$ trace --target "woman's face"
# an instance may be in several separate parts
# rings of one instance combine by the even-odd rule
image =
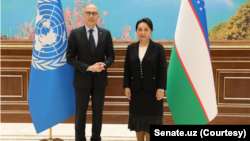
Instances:
[[[138,38],[142,41],[146,41],[150,39],[152,32],[152,31],[146,23],[142,22],[143,23],[138,24],[138,27],[136,33],[137,31],[137,34]]]

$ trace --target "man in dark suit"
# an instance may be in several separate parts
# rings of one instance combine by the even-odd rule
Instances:
[[[73,85],[75,88],[76,110],[75,119],[75,141],[86,141],[85,132],[86,116],[89,100],[90,93],[92,100],[92,112],[93,110],[92,119],[92,132],[91,141],[101,141],[102,116],[103,112],[104,101],[105,95],[105,89],[108,84],[107,79],[107,68],[109,68],[115,59],[111,34],[108,30],[101,28],[96,25],[99,17],[98,8],[94,5],[88,5],[84,10],[84,14],[83,14],[86,24],[82,27],[77,28],[72,30],[70,34],[68,39],[67,56],[67,62],[75,68],[74,78]]]

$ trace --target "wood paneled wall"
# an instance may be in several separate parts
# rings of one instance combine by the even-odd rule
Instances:
[[[218,115],[210,124],[250,124],[250,41],[210,41],[210,46],[212,63],[218,108]],[[28,91],[30,72],[31,59],[33,43],[32,41],[2,41],[1,42],[1,122],[18,123],[27,123],[32,122],[29,111],[28,100]],[[127,45],[135,41],[114,41],[115,57],[115,61],[108,70],[108,86],[106,90],[103,123],[116,124],[127,124],[128,120],[128,101],[124,94],[123,85],[123,72],[124,62]],[[166,98],[164,100],[164,124],[174,124],[171,114],[169,110]],[[155,41],[164,45],[168,66],[173,41]],[[91,123],[91,117],[91,102],[90,102],[87,115],[87,122]],[[74,123],[74,115],[68,119],[63,122],[65,123]]]

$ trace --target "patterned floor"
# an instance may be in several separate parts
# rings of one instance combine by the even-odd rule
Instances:
[[[53,141],[49,140],[50,136],[49,131],[49,129],[37,135],[34,127],[32,123],[1,123],[1,141]],[[102,132],[101,136],[103,141],[136,141],[136,136],[135,132],[129,131],[126,124],[103,124]],[[52,138],[54,139],[59,138],[59,140],[53,140],[54,141],[75,141],[74,138],[74,124],[59,124],[53,127],[52,128]],[[89,141],[89,139],[91,135],[91,124],[87,124],[86,127],[86,137]]]

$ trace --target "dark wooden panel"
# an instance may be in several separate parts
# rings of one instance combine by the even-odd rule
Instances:
[[[2,112],[6,112],[2,110],[1,113],[1,122],[4,123],[32,123],[31,117],[29,113],[14,113],[14,111],[13,110],[9,111],[9,114],[5,113]]]
[[[250,125],[250,117],[245,115],[231,115],[219,114],[215,119],[211,121],[208,125]],[[115,111],[112,113],[104,112],[103,115],[103,124],[128,124],[128,114],[127,112],[123,112]],[[8,122],[15,123],[32,123],[32,121],[30,115],[31,114],[2,114],[1,122],[4,123]],[[163,124],[168,125],[174,125],[174,121],[171,115],[167,113],[163,118]],[[75,119],[75,118],[74,114],[73,116],[62,122],[63,123],[74,123]],[[91,113],[88,113],[86,122],[88,123],[92,123],[92,117]]]
[[[28,94],[28,90],[29,72],[29,68],[25,68],[11,67],[13,68],[6,67],[2,67],[1,70],[1,101],[5,102],[16,101],[27,101]]]
[[[244,115],[220,115],[218,116],[212,121],[207,125],[250,125],[250,117],[244,117]]]
[[[106,96],[124,96],[123,81],[123,76],[122,78],[117,76],[119,78],[108,78],[108,86],[106,88]]]
[[[229,106],[226,107],[225,105],[225,107],[221,106],[218,108],[218,112],[220,113],[233,114],[240,114],[244,113],[249,115],[250,111],[250,110],[249,106],[240,106],[236,107],[235,105],[231,105],[231,108],[230,106],[229,108],[230,104]]]
[[[225,98],[236,99],[238,98],[248,100],[250,104],[250,75],[249,73],[249,77],[226,77],[224,78],[225,82],[224,81],[225,85]],[[234,89],[231,89],[232,88]]]
[[[247,104],[250,108],[250,93],[249,89],[250,83],[249,84],[250,73],[250,69],[222,69],[218,69],[217,72],[217,77],[216,79],[217,83],[217,87],[218,103],[221,104],[230,104],[228,105],[237,104]],[[236,78],[238,79],[233,79]],[[240,98],[242,99],[237,99]]]
[[[8,104],[9,102],[8,103],[7,101],[7,105],[1,104],[1,109],[4,110],[14,110],[12,109],[19,110],[29,110],[28,102],[25,102],[28,104],[24,105],[18,105],[17,103],[14,105],[10,105]]]
[[[1,75],[1,96],[4,97],[2,96],[8,97],[12,96],[17,97],[21,97],[23,95],[22,88],[23,88],[22,83],[22,76],[18,75]]]

